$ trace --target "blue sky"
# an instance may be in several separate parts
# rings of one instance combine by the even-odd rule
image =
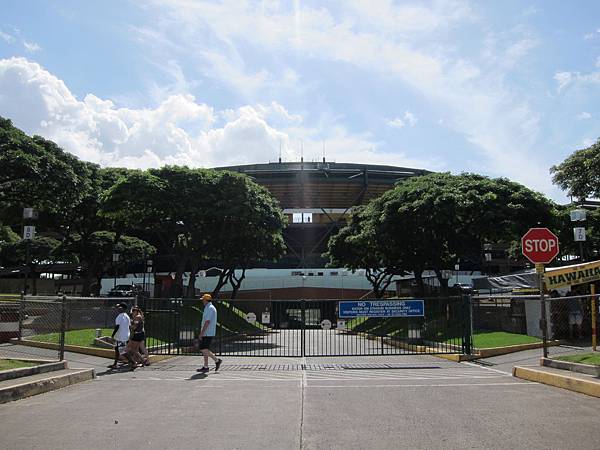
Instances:
[[[408,2],[384,0],[329,1],[194,1],[190,0],[132,1],[2,1],[0,20],[0,113],[26,132],[43,135],[84,159],[106,165],[146,168],[170,163],[201,167],[275,161],[280,153],[285,161],[322,159],[343,162],[388,164],[456,173],[471,172],[511,178],[562,202],[567,197],[551,183],[549,168],[565,159],[573,151],[591,145],[600,135],[600,4],[595,1],[496,1],[476,2],[449,0]]]

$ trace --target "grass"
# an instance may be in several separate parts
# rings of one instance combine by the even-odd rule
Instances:
[[[25,367],[30,367],[36,365],[36,363],[10,359],[0,359],[0,371],[8,370],[16,368]]]
[[[483,349],[486,348],[500,347],[541,342],[540,338],[532,337],[527,335],[504,332],[500,331],[496,332],[475,331],[473,337],[473,344],[475,348]]]
[[[583,354],[571,355],[567,355],[554,358],[556,359],[571,362],[592,365],[596,365],[600,366],[600,353],[581,353]]]
[[[65,332],[65,344],[86,347],[93,347],[94,339],[96,335],[96,328],[91,328],[89,329],[73,330]],[[49,334],[44,334],[28,337],[29,340],[40,342],[58,343],[60,338],[60,333],[47,333]],[[112,334],[113,328],[102,328],[101,336],[109,336]],[[161,339],[152,338],[152,345],[160,345],[164,343]]]

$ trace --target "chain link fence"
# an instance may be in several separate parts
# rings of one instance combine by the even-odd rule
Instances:
[[[512,339],[514,344],[523,343],[541,344],[546,336],[546,347],[539,352],[552,358],[561,355],[588,352],[593,350],[593,335],[598,342],[598,327],[595,322],[600,314],[598,310],[598,295],[585,295],[562,297],[555,295],[545,295],[543,300],[544,308],[540,295],[531,292],[517,293],[504,291],[472,296],[472,313],[474,340],[475,347],[486,340],[486,336],[504,334],[498,338],[498,342],[505,341],[507,346]],[[595,319],[594,316],[594,305],[596,309]]]
[[[132,298],[119,298],[48,296],[3,296],[0,300],[0,358],[59,360],[64,359],[64,352],[72,346],[111,349],[112,343],[98,338],[111,336],[117,313],[115,306],[122,301],[130,306],[134,303]]]

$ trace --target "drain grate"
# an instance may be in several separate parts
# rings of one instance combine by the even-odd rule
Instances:
[[[269,371],[333,371],[356,370],[421,370],[441,369],[441,366],[433,365],[383,364],[224,364],[220,370],[221,372],[228,371],[264,372]],[[145,369],[161,371],[192,371],[197,369],[198,365],[178,364],[160,365],[156,364]]]

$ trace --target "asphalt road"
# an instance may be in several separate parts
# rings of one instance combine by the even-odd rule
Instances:
[[[499,363],[487,367],[480,364],[456,363],[429,356],[322,358],[226,358],[220,372],[203,375],[195,371],[201,362],[199,357],[179,357],[132,372],[110,372],[102,367],[106,361],[87,357],[71,365],[95,367],[99,375],[97,380],[0,406],[0,432],[2,448],[13,449],[121,449],[192,449],[196,448],[255,449],[399,449],[527,448],[532,449],[598,449],[597,431],[600,403],[597,399],[569,391],[515,379]]]

